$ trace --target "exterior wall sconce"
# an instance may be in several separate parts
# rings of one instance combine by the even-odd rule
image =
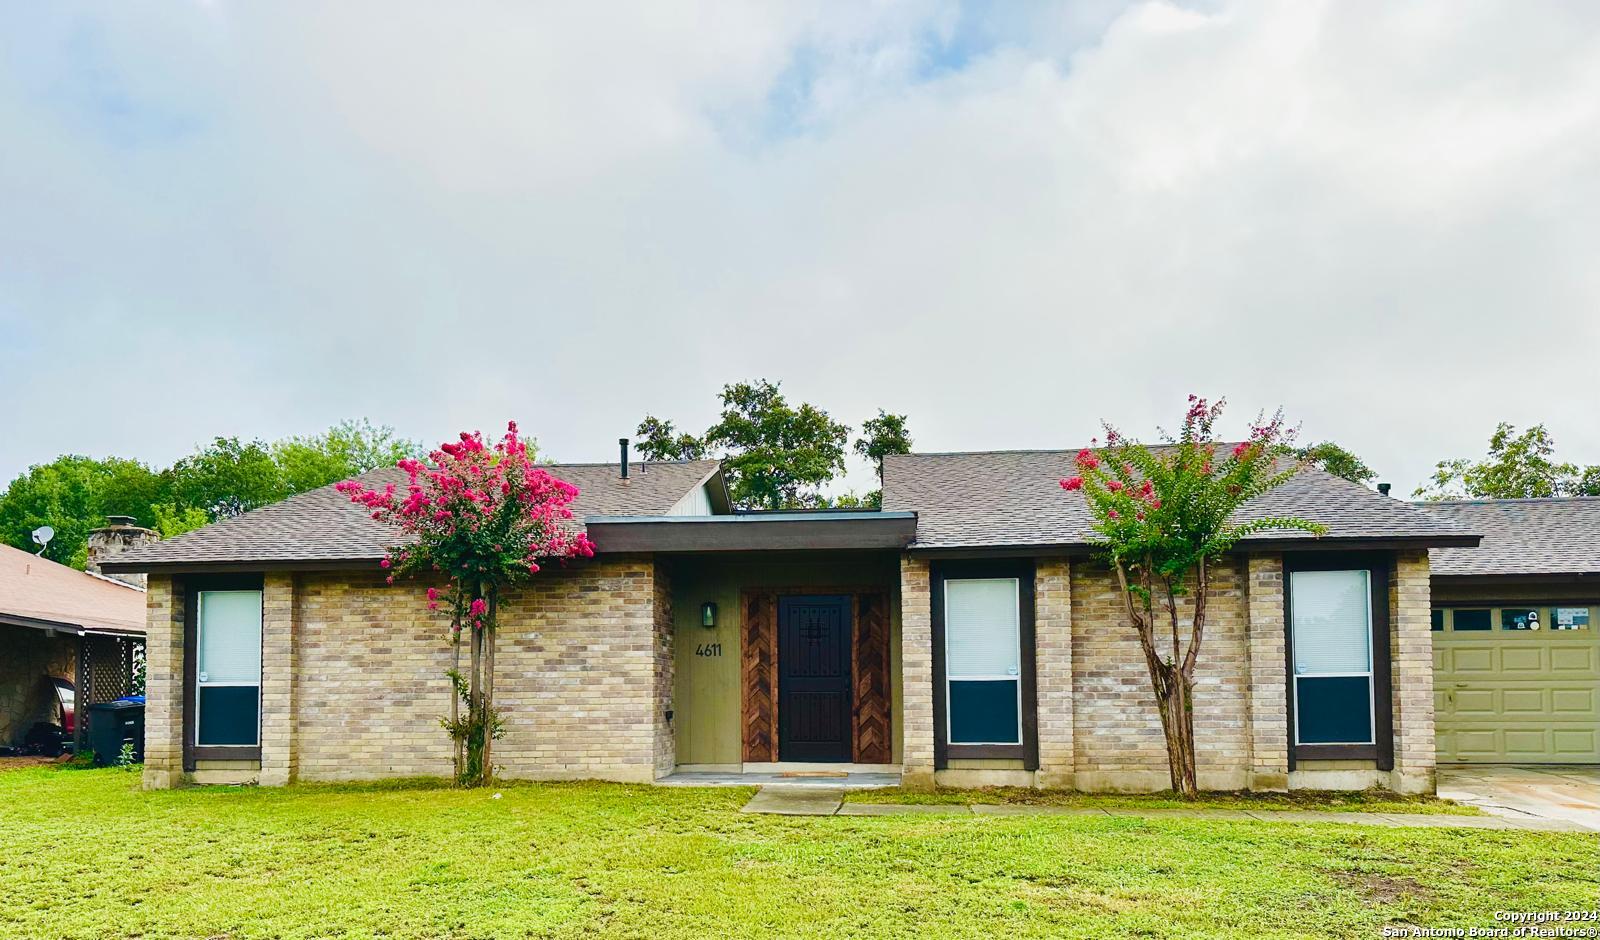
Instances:
[[[704,602],[701,606],[701,626],[707,628],[713,628],[716,626],[717,604],[714,602]]]

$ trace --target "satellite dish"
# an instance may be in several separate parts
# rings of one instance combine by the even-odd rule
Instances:
[[[45,525],[33,530],[31,536],[33,542],[41,547],[38,554],[41,554],[56,532],[51,526]]]

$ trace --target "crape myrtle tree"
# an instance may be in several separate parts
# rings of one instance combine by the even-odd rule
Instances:
[[[1220,449],[1212,431],[1226,400],[1212,404],[1193,395],[1178,435],[1163,435],[1164,447],[1145,447],[1106,424],[1106,447],[1080,450],[1075,459],[1076,475],[1060,481],[1065,490],[1082,492],[1093,518],[1099,550],[1116,575],[1130,625],[1137,634],[1146,663],[1163,729],[1173,790],[1189,800],[1197,796],[1193,714],[1194,673],[1203,642],[1209,596],[1211,566],[1248,535],[1267,530],[1301,530],[1320,536],[1326,527],[1293,517],[1254,516],[1242,510],[1245,503],[1283,484],[1305,465],[1282,455],[1293,432],[1284,428],[1281,409],[1269,419],[1258,417],[1246,440]],[[1185,612],[1188,616],[1187,643],[1183,634]]]
[[[501,441],[490,447],[478,432],[466,433],[429,454],[427,463],[409,458],[397,462],[409,479],[403,491],[392,484],[373,490],[354,480],[338,483],[338,489],[371,512],[372,518],[397,524],[403,537],[381,562],[390,584],[400,577],[444,582],[426,589],[428,609],[448,611],[456,664],[449,673],[454,689],[450,717],[440,720],[453,739],[456,781],[465,786],[485,786],[492,781],[492,743],[503,727],[494,705],[495,640],[500,597],[506,588],[532,578],[549,562],[594,554],[587,536],[564,525],[574,517],[569,507],[580,491],[536,464],[532,453],[512,421]],[[462,634],[467,636],[470,651],[468,672],[460,670]]]

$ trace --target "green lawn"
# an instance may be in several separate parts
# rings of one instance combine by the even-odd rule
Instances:
[[[1143,795],[1097,794],[1018,787],[992,787],[967,789],[945,788],[929,791],[884,788],[846,793],[845,802],[924,804],[1019,804],[1111,809],[1160,809],[1181,808],[1358,812],[1424,814],[1485,815],[1479,808],[1429,796],[1405,796],[1386,791],[1295,791],[1291,793],[1203,793],[1196,802],[1186,802],[1172,793]]]
[[[1492,926],[1492,911],[1591,909],[1600,890],[1600,837],[1590,835],[1093,817],[781,817],[740,815],[748,790],[691,790],[592,784],[505,786],[501,798],[426,783],[274,789],[210,788],[144,793],[127,771],[36,768],[0,774],[0,935],[39,937],[515,937],[530,936],[719,937],[774,936],[1105,937],[1374,936],[1390,922],[1443,927]]]

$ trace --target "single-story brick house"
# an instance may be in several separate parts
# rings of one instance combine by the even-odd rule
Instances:
[[[1071,451],[893,455],[883,463],[883,510],[859,512],[733,513],[716,461],[559,465],[550,469],[582,490],[575,508],[597,547],[596,557],[548,572],[503,600],[495,689],[508,729],[494,751],[505,777],[653,781],[676,772],[831,767],[896,771],[908,785],[994,783],[1144,791],[1168,786],[1164,748],[1144,666],[1108,571],[1091,557],[1089,516],[1080,494],[1062,491]],[[180,780],[284,782],[449,774],[451,750],[437,720],[448,708],[451,653],[442,623],[424,609],[421,584],[385,585],[377,564],[394,535],[328,487],[124,555],[115,568],[148,572],[149,647],[146,785],[169,786]],[[1259,511],[1302,515],[1329,527],[1323,538],[1283,532],[1250,539],[1218,569],[1199,674],[1197,736],[1200,785],[1213,789],[1351,788],[1384,785],[1412,793],[1434,789],[1434,737],[1429,550],[1476,545],[1471,527],[1313,469],[1260,500]]]
[[[1439,548],[1431,552],[1437,748],[1440,762],[1600,764],[1600,544],[1600,497],[1463,501],[1420,504],[1428,510],[1483,535],[1480,548]]]

